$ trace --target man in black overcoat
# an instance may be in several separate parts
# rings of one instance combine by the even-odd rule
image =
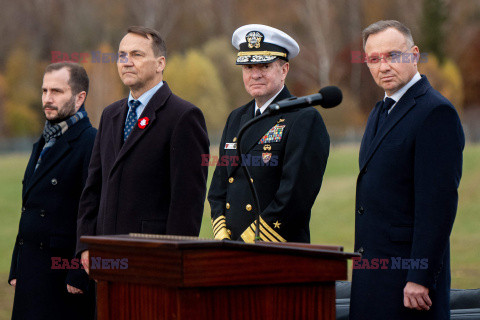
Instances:
[[[369,117],[360,150],[359,160],[360,172],[357,180],[355,232],[355,250],[363,255],[362,260],[354,262],[351,298],[350,320],[396,319],[449,319],[450,265],[449,239],[457,209],[458,195],[457,191],[462,174],[462,153],[464,146],[464,135],[458,115],[453,105],[429,84],[427,77],[418,73],[419,48],[415,46],[409,29],[399,22],[391,20],[377,22],[364,29],[363,36],[367,65],[375,81],[385,92],[385,98],[377,103]]]
[[[122,81],[130,90],[129,97],[113,103],[103,111],[91,159],[86,186],[81,198],[79,213],[78,235],[104,235],[138,233],[198,236],[202,219],[208,167],[202,165],[202,155],[209,155],[209,143],[205,121],[200,109],[175,95],[163,79],[163,73],[166,63],[166,45],[157,31],[143,27],[130,27],[120,43],[119,48],[118,72]],[[76,253],[82,252],[82,263],[89,262],[87,246],[79,241]]]
[[[302,242],[310,242],[309,223],[313,204],[320,189],[329,151],[329,136],[319,112],[312,107],[280,113],[263,119],[256,123],[245,132],[241,141],[243,155],[240,159],[236,158],[237,138],[240,128],[248,121],[264,111],[271,103],[292,97],[285,85],[285,79],[289,70],[289,60],[299,54],[299,47],[295,40],[282,31],[268,26],[255,24],[241,27],[233,33],[232,43],[239,51],[236,63],[242,66],[243,78],[246,91],[255,99],[233,111],[228,117],[219,148],[219,160],[214,173],[208,196],[210,204],[214,235],[216,239],[230,239],[253,243],[256,228],[255,219],[256,213],[260,211],[260,237],[262,241],[283,242],[287,241]],[[256,208],[245,176],[240,165],[248,166],[259,197],[260,208]]]
[[[19,229],[12,258],[9,282],[15,289],[12,319],[37,320],[94,319],[95,299],[93,286],[89,284],[89,279],[79,260],[75,258],[77,215],[80,196],[86,181],[89,162],[96,132],[91,125],[83,105],[88,92],[89,79],[83,67],[72,63],[57,63],[48,66],[43,79],[42,94],[43,109],[47,120],[42,136],[34,145],[24,176],[22,194],[22,205]]]

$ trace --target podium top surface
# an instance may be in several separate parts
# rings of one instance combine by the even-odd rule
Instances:
[[[131,233],[127,235],[84,236],[80,239],[91,246],[100,245],[105,246],[112,245],[124,247],[152,248],[183,250],[197,249],[230,250],[235,250],[294,255],[317,257],[323,257],[331,259],[341,259],[341,260],[359,257],[359,254],[343,252],[343,247],[339,246],[323,245],[315,245],[304,243],[276,243],[268,242],[246,243],[236,241],[226,240],[204,239],[195,237]]]

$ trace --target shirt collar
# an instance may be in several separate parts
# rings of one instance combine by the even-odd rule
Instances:
[[[417,82],[422,79],[418,71],[412,78],[409,82],[396,92],[390,96],[388,96],[385,92],[384,100],[388,97],[394,100],[395,102],[392,106],[388,111],[389,114],[401,98],[408,90],[411,87]]]
[[[155,93],[162,87],[163,83],[163,81],[161,81],[158,84],[144,93],[137,99],[136,99],[133,97],[131,91],[128,98],[129,103],[132,100],[136,100],[140,101],[141,105],[140,103],[139,108],[142,107],[144,108],[148,103]]]
[[[282,88],[271,98],[267,101],[265,103],[262,107],[259,108],[257,104],[255,101],[255,107],[254,114],[256,113],[257,109],[260,109],[260,110],[262,114],[265,110],[279,94],[283,89],[284,87],[283,85]]]
[[[407,90],[420,80],[421,80],[421,77],[418,71],[412,78],[409,82],[396,92],[390,96],[389,96],[385,93],[384,99],[388,97],[389,97],[397,102],[401,99],[401,97],[405,94]]]

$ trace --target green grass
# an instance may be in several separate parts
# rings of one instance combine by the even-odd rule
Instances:
[[[354,239],[354,206],[356,177],[358,172],[358,146],[350,146],[332,147],[322,188],[312,211],[311,228],[312,243],[340,245],[345,247],[345,251],[352,251]],[[464,152],[464,171],[459,192],[460,196],[459,207],[451,239],[452,287],[457,288],[480,288],[480,219],[479,215],[480,211],[480,145],[467,145]],[[6,284],[10,265],[11,255],[20,217],[21,199],[21,182],[28,159],[28,154],[0,155],[0,277],[4,280],[0,281],[0,319],[9,319],[12,302],[13,289]],[[205,202],[205,211],[200,236],[211,239],[212,233],[208,201]],[[209,170],[209,183],[214,170],[212,166]],[[212,152],[216,152],[216,148],[212,148]]]
[[[28,161],[28,155],[24,154],[15,154],[13,155],[1,155],[0,158],[0,319],[10,319],[13,300],[13,294],[14,290],[7,284],[9,270],[10,268],[11,256],[17,232],[20,215],[21,201],[21,182],[23,178],[23,174]]]

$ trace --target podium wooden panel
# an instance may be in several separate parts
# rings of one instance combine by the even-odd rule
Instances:
[[[281,244],[267,243],[247,244],[231,241],[201,240],[191,237],[160,236],[135,234],[131,235],[84,237],[80,239],[89,245],[91,259],[95,259],[96,268],[90,270],[90,274],[97,282],[97,299],[98,319],[132,320],[167,319],[184,320],[247,319],[252,320],[335,319],[335,280],[345,280],[347,276],[347,260],[358,255],[344,252],[342,247],[286,243]]]

